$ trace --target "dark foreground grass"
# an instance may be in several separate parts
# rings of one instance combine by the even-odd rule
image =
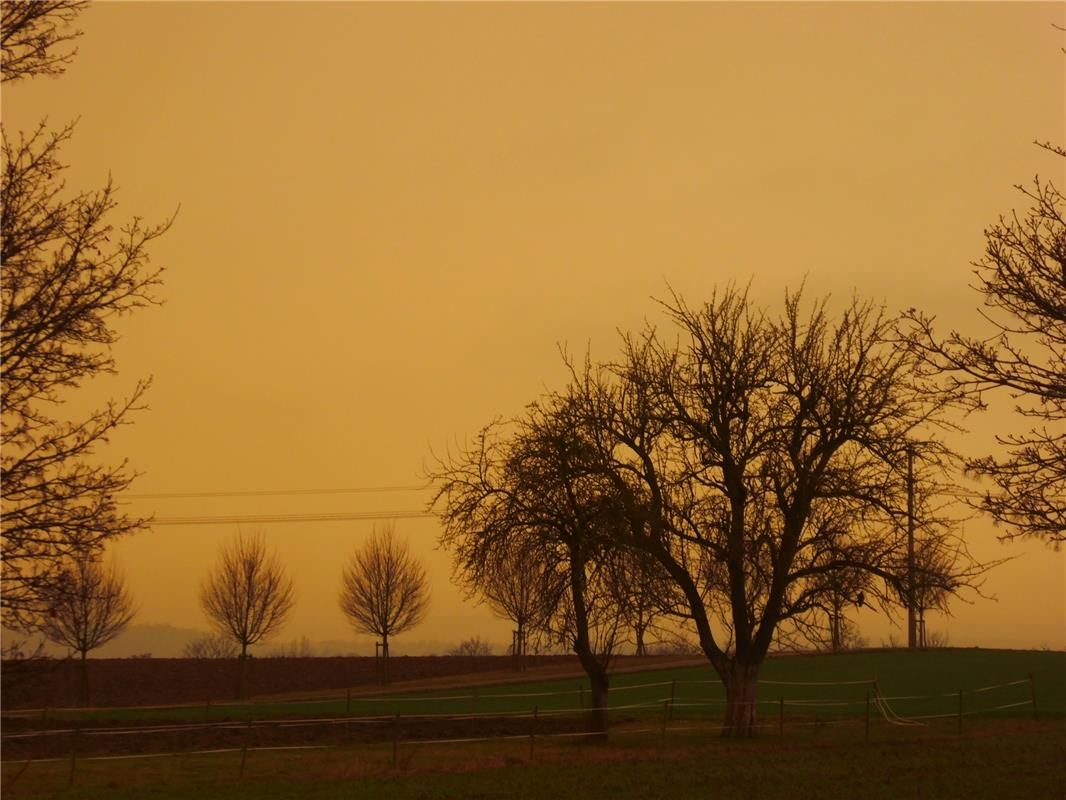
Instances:
[[[827,655],[800,655],[769,658],[761,671],[759,696],[769,712],[775,702],[827,702],[843,704],[825,707],[835,715],[864,715],[864,698],[871,685],[811,686],[783,685],[775,682],[824,682],[875,681],[884,696],[906,698],[892,701],[893,710],[904,716],[956,712],[958,689],[964,690],[964,711],[1012,717],[1032,715],[1031,706],[992,711],[995,707],[1029,700],[1031,689],[1027,683],[974,694],[971,690],[1022,680],[1032,673],[1041,717],[1066,717],[1066,652],[989,650],[973,648],[920,651],[876,651]],[[588,703],[587,680],[566,679],[406,693],[377,697],[327,700],[253,703],[154,709],[114,709],[97,711],[50,713],[52,719],[186,722],[229,719],[260,719],[279,716],[384,715],[520,712],[577,709]],[[720,716],[723,688],[709,666],[619,674],[612,677],[611,707],[661,703],[672,696],[680,716]],[[658,686],[629,689],[649,682]]]
[[[865,742],[863,727],[813,728],[745,741],[720,740],[711,729],[661,732],[616,731],[607,745],[574,742],[538,742],[532,758],[526,740],[474,744],[401,746],[398,769],[393,769],[391,745],[314,751],[248,753],[244,779],[240,779],[240,753],[79,764],[73,788],[67,788],[70,764],[59,762],[32,764],[15,780],[18,765],[4,765],[4,797],[53,797],[77,800],[101,798],[157,800],[345,799],[486,798],[642,798],[790,799],[859,797],[865,800],[900,800],[904,798],[1027,799],[1059,798],[1066,794],[1066,728],[1061,721],[988,720],[970,724],[962,736],[942,726],[919,729],[876,725]]]

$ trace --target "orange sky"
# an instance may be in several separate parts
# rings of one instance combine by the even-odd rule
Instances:
[[[556,344],[613,356],[617,331],[653,318],[667,281],[694,303],[728,280],[753,281],[753,295],[770,303],[806,278],[810,293],[881,297],[893,308],[916,305],[953,324],[976,326],[978,296],[967,288],[971,260],[981,256],[983,228],[1021,201],[1011,186],[1037,174],[1063,182],[1062,163],[1030,144],[1033,138],[1063,143],[1066,137],[1062,4],[381,4],[289,3],[99,3],[82,15],[80,53],[66,75],[4,89],[3,122],[9,131],[81,117],[66,154],[70,187],[98,187],[111,171],[121,190],[119,212],[158,221],[182,206],[175,225],[152,253],[166,269],[163,306],[120,321],[119,378],[100,382],[72,403],[124,392],[138,376],[155,375],[149,410],[116,436],[107,457],[127,457],[144,474],[132,491],[146,493],[319,489],[416,484],[432,447],[440,450],[565,379]],[[965,530],[979,558],[1018,557],[992,574],[985,587],[999,602],[955,603],[953,618],[929,620],[956,645],[1066,647],[1066,557],[1036,543],[1000,545],[989,522],[976,518]],[[235,526],[159,526],[115,547],[141,606],[138,622],[206,628],[196,600],[198,582]],[[370,530],[370,522],[272,524],[265,529],[296,578],[300,601],[279,640],[352,638],[336,603],[341,563]],[[386,494],[137,500],[136,508],[161,517],[421,509],[425,494]],[[434,585],[430,618],[409,638],[447,641],[473,635],[509,642],[509,626],[463,600],[448,580],[448,555],[436,550],[437,522],[418,518],[397,524],[426,560]],[[1002,402],[961,442],[973,454],[1019,421]],[[865,615],[862,630],[874,645],[901,631]]]

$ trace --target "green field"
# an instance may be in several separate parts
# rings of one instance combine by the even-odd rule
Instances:
[[[499,738],[490,741],[321,743],[307,749],[248,748],[215,753],[78,759],[73,780],[69,758],[3,764],[3,795],[28,797],[231,800],[246,798],[495,798],[616,797],[817,798],[861,796],[866,800],[909,798],[1045,798],[1066,796],[1066,653],[972,649],[795,656],[769,659],[762,673],[760,718],[765,726],[761,736],[748,741],[724,740],[717,736],[723,691],[708,667],[617,674],[612,681],[612,730],[607,745],[565,735]],[[405,715],[577,710],[589,697],[580,680],[565,679],[391,695],[353,700],[351,714]],[[218,718],[345,714],[346,697],[324,703],[253,703],[211,709]],[[204,707],[96,712],[90,716],[114,719],[202,719]],[[865,697],[875,679],[881,695],[893,698],[890,708],[903,717],[944,714],[909,725],[888,720],[874,705],[867,724]],[[1040,720],[1034,720],[1030,699],[1035,689]],[[963,725],[958,715],[959,689],[963,689]],[[1002,683],[1015,685],[975,692]]]
[[[900,716],[957,714],[961,688],[965,715],[1032,716],[1031,704],[992,711],[997,706],[1028,702],[1034,689],[1040,717],[1066,717],[1066,652],[955,649],[910,652],[883,651],[825,655],[784,656],[768,659],[761,673],[759,696],[765,712],[780,715],[782,700],[786,716],[852,716],[865,714],[865,696],[873,684],[803,686],[790,684],[876,681],[879,692],[889,699],[891,709]],[[590,703],[587,681],[572,678],[384,695],[368,698],[343,696],[328,700],[242,703],[224,705],[52,712],[50,719],[178,722],[261,719],[282,716],[365,716],[477,714],[562,711],[578,709]],[[611,707],[622,717],[661,713],[663,702],[673,699],[672,717],[719,716],[725,691],[709,666],[617,674],[611,680]],[[1025,683],[974,693],[979,688],[1018,681]],[[1033,689],[1026,679],[1032,673]]]

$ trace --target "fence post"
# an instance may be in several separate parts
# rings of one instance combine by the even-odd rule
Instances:
[[[400,712],[396,712],[393,729],[393,750],[392,755],[393,769],[398,769],[398,754],[399,732]]]
[[[349,716],[351,715],[351,690],[349,686],[346,690],[346,715]]]
[[[779,737],[783,737],[784,717],[784,700],[782,696],[779,700]]]
[[[248,740],[253,720],[249,720],[246,727],[246,731],[241,751],[241,759],[239,773],[239,778],[243,780],[247,756]]]
[[[960,687],[958,691],[958,728],[957,733],[962,734],[963,708],[963,691]]]
[[[579,683],[578,685],[579,695],[579,700],[580,708],[584,709],[585,705],[584,704],[584,689],[583,684]]]
[[[71,748],[71,753],[68,780],[68,788],[73,786],[76,766],[76,758],[79,730],[80,726],[78,722],[75,722]]]
[[[667,725],[667,721],[669,716],[670,704],[668,700],[663,700],[663,714],[661,728],[661,734],[665,736]]]
[[[865,739],[868,743],[870,734],[870,692],[866,690],[865,697]]]
[[[209,720],[211,705],[211,701],[212,703],[211,697],[208,697],[205,707],[205,722]]]
[[[478,690],[475,686],[472,691],[471,710],[472,713],[477,713],[478,705]]]
[[[1033,717],[1034,721],[1038,720],[1038,715],[1035,691],[1035,681],[1032,672],[1029,672],[1028,675],[1030,686],[1031,701],[1033,709]]]
[[[670,701],[670,707],[669,718],[672,719],[673,711],[676,695],[676,685],[677,681],[675,679],[671,681]]]
[[[531,728],[529,738],[529,759],[532,763],[534,756],[534,747],[535,737],[538,715],[538,707],[536,704],[533,710],[533,716],[531,724]]]

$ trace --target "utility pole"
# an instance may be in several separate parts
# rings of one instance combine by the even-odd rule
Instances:
[[[907,452],[907,591],[908,649],[916,649],[915,584],[915,544],[914,540],[915,522],[914,495],[913,448],[908,443]]]

